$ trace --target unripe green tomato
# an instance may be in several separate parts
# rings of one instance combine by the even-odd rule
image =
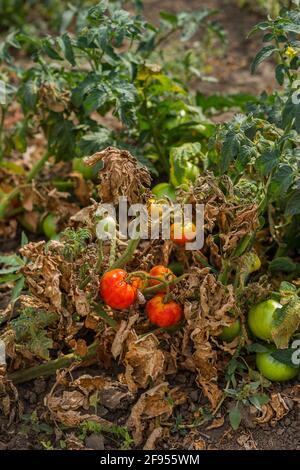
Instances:
[[[251,262],[249,268],[249,272],[250,274],[257,271],[261,268],[261,261],[259,257],[256,253],[251,253]]]
[[[251,308],[248,315],[248,325],[250,329],[254,336],[265,341],[269,342],[273,342],[272,334],[272,330],[274,326],[274,315],[277,308],[282,308],[282,305],[273,299],[269,299],[258,304]]]
[[[183,274],[184,272],[184,265],[181,263],[177,261],[172,261],[168,266],[169,269],[177,276],[179,276]]]
[[[74,158],[72,162],[72,167],[74,172],[76,172],[80,173],[83,177],[84,179],[89,180],[91,180],[95,177],[94,172],[92,167],[87,166],[82,158]]]
[[[300,367],[293,367],[289,365],[283,363],[274,358],[271,354],[277,349],[273,347],[270,351],[256,354],[256,364],[257,368],[263,377],[271,381],[286,381],[290,380],[294,378],[298,375],[300,371]]]
[[[42,226],[44,234],[50,239],[56,238],[57,236],[57,220],[55,216],[53,214],[49,213],[43,220],[42,222]]]
[[[222,341],[230,343],[231,342],[240,334],[241,330],[241,324],[239,319],[237,319],[233,324],[227,327],[224,327],[223,331],[222,332],[219,336],[219,337]]]
[[[166,197],[168,197],[170,200],[175,201],[176,199],[176,192],[174,187],[169,183],[158,183],[153,189],[152,187],[152,192],[157,199],[162,199]]]

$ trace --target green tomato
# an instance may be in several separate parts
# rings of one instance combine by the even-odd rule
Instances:
[[[250,274],[257,271],[261,268],[261,261],[259,257],[256,253],[249,253],[251,262],[250,261],[249,272]]]
[[[184,273],[184,268],[183,264],[177,261],[172,261],[168,266],[168,267],[176,276],[180,276],[181,275]]]
[[[184,164],[184,168],[179,178],[175,173],[174,168],[171,168],[170,173],[170,180],[174,187],[180,186],[184,184],[188,184],[194,182],[200,174],[200,168],[196,165],[190,162],[187,162]]]
[[[50,239],[58,238],[57,237],[57,222],[56,218],[53,214],[49,213],[43,220],[42,224],[42,228],[45,235]]]
[[[87,180],[91,180],[93,179],[95,175],[92,167],[87,166],[82,158],[74,158],[72,162],[72,167],[74,172],[78,172],[79,173]]]
[[[276,309],[282,308],[282,305],[273,299],[269,299],[256,305],[250,309],[248,316],[248,325],[250,329],[254,336],[265,341],[269,342],[273,342],[272,334],[272,330],[274,326],[274,316]]]
[[[158,183],[153,189],[152,187],[152,192],[157,199],[162,199],[166,197],[168,197],[170,200],[175,201],[176,199],[176,192],[174,187],[169,183]]]
[[[239,319],[237,319],[233,324],[227,327],[224,327],[223,331],[222,332],[219,336],[219,337],[222,341],[230,343],[231,342],[240,334],[241,330],[241,324]]]
[[[277,349],[273,347],[270,351],[256,354],[256,364],[257,368],[263,377],[271,381],[287,381],[292,379],[296,377],[300,371],[300,367],[293,367],[289,365],[283,363],[272,357],[272,353]]]

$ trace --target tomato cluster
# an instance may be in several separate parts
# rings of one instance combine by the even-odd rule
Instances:
[[[273,332],[276,327],[276,319],[277,311],[282,308],[282,305],[278,302],[272,299],[268,299],[252,307],[249,312],[248,317],[248,325],[251,332],[254,336],[269,343],[273,343]],[[273,353],[277,350],[272,344],[265,352],[260,352],[256,354],[256,365],[261,374],[267,379],[273,381],[283,381],[290,380],[299,374],[300,368],[281,362],[273,357]]]
[[[154,288],[162,283],[169,283],[158,292],[155,292],[153,297],[146,303],[146,311],[149,321],[153,324],[160,327],[169,327],[178,324],[182,317],[182,307],[177,302],[168,300],[165,297],[168,289],[172,290],[172,281],[175,281],[176,277],[170,269],[161,265],[157,265],[152,268],[149,273],[141,271],[129,275],[124,269],[114,269],[105,273],[100,280],[99,288],[100,296],[107,305],[114,309],[121,310],[129,308],[136,302],[139,290],[143,291],[148,288]]]

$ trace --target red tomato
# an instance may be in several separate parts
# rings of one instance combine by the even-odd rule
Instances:
[[[184,245],[188,242],[189,242],[193,241],[196,237],[196,225],[191,222],[189,222],[184,225],[183,225],[179,223],[175,223],[171,225],[171,240],[175,243],[179,245]]]
[[[101,277],[99,288],[101,296],[105,303],[112,308],[120,310],[125,309],[129,307],[136,301],[137,295],[137,288],[126,281],[127,273],[124,269],[114,269],[107,272]]]
[[[163,328],[170,327],[175,325],[181,320],[183,313],[182,308],[179,304],[174,301],[163,303],[164,294],[160,293],[147,302],[146,307],[146,312],[149,319],[151,323]]]
[[[149,274],[154,277],[157,277],[163,281],[170,281],[176,278],[176,277],[172,271],[168,268],[162,265],[156,265],[158,266],[154,266],[150,271]],[[150,286],[154,286],[160,284],[160,280],[149,279],[149,284]],[[165,290],[162,290],[161,293],[165,292]],[[172,288],[172,286],[169,287]]]

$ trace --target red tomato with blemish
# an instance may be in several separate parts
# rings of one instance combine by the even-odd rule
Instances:
[[[100,295],[106,304],[112,308],[120,310],[129,308],[136,301],[137,295],[137,288],[131,284],[126,281],[128,275],[126,271],[122,269],[114,269],[107,272],[101,278],[99,287]]]
[[[148,318],[152,324],[156,325],[160,327],[165,328],[173,326],[179,323],[183,315],[182,306],[174,301],[171,301],[164,303],[164,294],[160,293],[147,302],[146,307],[146,311]]]

